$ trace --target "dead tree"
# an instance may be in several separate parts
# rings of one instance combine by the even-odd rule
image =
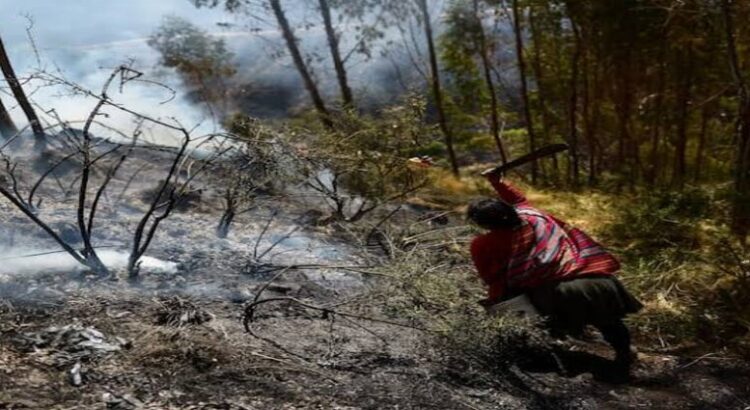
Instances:
[[[10,138],[17,134],[18,130],[9,113],[4,105],[0,99],[0,138]]]
[[[218,167],[218,173],[228,183],[222,189],[222,200],[223,212],[216,230],[218,238],[226,238],[236,217],[254,209],[256,198],[271,187],[272,181],[276,174],[274,170],[276,164],[274,160],[257,147],[250,146],[250,141],[246,147],[231,160],[220,163]]]
[[[281,5],[280,0],[268,0],[279,27],[295,66],[303,81],[303,83],[310,96],[314,106],[317,111],[321,121],[326,127],[333,127],[333,121],[316,84],[303,58],[298,45],[298,41]]]
[[[50,236],[65,251],[78,262],[88,268],[100,277],[105,277],[109,275],[109,271],[98,256],[91,239],[95,213],[101,198],[110,182],[125,160],[130,151],[128,151],[107,168],[106,176],[97,189],[94,199],[85,209],[89,211],[88,218],[80,219],[80,202],[79,207],[78,227],[84,244],[84,250],[76,250],[72,244],[67,243],[50,225],[40,218],[37,212],[41,202],[33,203],[33,193],[41,184],[51,171],[45,172],[34,185],[28,197],[24,196],[21,191],[16,164],[12,163],[8,157],[4,157],[7,177],[10,181],[10,186],[0,185],[0,195],[4,197],[33,222]],[[97,163],[108,155],[123,147],[119,145],[96,158],[90,158],[89,162],[83,161],[83,167],[88,169],[89,174]]]
[[[28,99],[15,73],[5,49],[1,37],[0,40],[0,68],[14,96],[27,118],[35,136],[40,140],[45,136],[42,124],[39,120],[34,109]]]
[[[353,98],[351,89],[348,83],[347,73],[339,48],[339,37],[334,29],[331,16],[331,12],[328,0],[319,0],[319,5],[325,29],[327,40],[340,89],[344,108],[354,108]]]
[[[453,143],[453,135],[448,123],[444,107],[439,70],[437,62],[437,55],[434,42],[434,37],[428,8],[427,4],[427,0],[416,0],[420,9],[424,32],[428,48],[431,86],[437,114],[439,126],[444,137],[447,150],[452,171],[455,176],[460,176],[460,171]]]
[[[181,169],[185,165],[190,143],[195,140],[186,129],[178,125],[173,125],[134,111],[112,100],[108,94],[111,84],[119,76],[120,87],[140,77],[141,73],[122,65],[112,73],[99,93],[92,92],[76,84],[51,74],[39,73],[38,77],[49,84],[71,87],[76,93],[95,99],[97,103],[86,119],[83,131],[76,141],[70,136],[72,154],[80,157],[81,170],[74,178],[71,187],[78,183],[78,193],[76,211],[76,222],[83,244],[83,249],[79,250],[64,240],[37,213],[38,203],[33,203],[34,193],[52,171],[47,170],[33,186],[28,196],[22,195],[19,182],[16,176],[16,166],[6,159],[6,166],[10,177],[5,184],[0,184],[0,195],[8,200],[27,217],[44,231],[66,252],[78,262],[102,278],[109,276],[110,272],[98,256],[93,240],[98,207],[110,183],[135,148],[138,134],[134,133],[128,149],[123,152],[121,144],[97,153],[99,142],[91,135],[91,128],[102,108],[106,106],[133,115],[139,122],[146,122],[175,131],[181,132],[183,140],[172,160],[166,177],[159,187],[159,193],[149,205],[134,232],[133,245],[127,266],[129,279],[137,279],[142,258],[152,242],[161,222],[169,216],[191,182],[210,164],[226,152],[218,150],[183,181],[178,181]],[[103,162],[108,162],[103,171],[93,172]],[[204,141],[211,141],[215,135],[203,136]],[[68,130],[68,124],[59,122],[63,130]],[[104,175],[95,182],[95,175]],[[114,154],[119,152],[116,158],[108,159]],[[79,135],[71,131],[70,135]],[[51,167],[58,167],[59,162]],[[67,160],[70,156],[62,158]]]

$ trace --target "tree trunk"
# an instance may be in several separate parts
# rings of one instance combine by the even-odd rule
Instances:
[[[649,158],[651,165],[646,175],[646,180],[651,186],[656,185],[659,173],[659,150],[661,137],[660,133],[662,128],[664,98],[666,79],[666,71],[665,58],[667,42],[666,37],[660,47],[659,58],[659,73],[657,77],[656,96],[651,134],[651,149]]]
[[[4,105],[0,99],[0,138],[10,138],[16,134],[18,130],[9,113]]]
[[[440,128],[445,138],[446,145],[453,174],[458,177],[460,172],[453,144],[453,137],[449,127],[444,109],[437,59],[429,13],[427,5],[427,0],[416,0],[421,11],[422,15],[428,49],[431,75],[431,84]]]
[[[521,94],[523,105],[523,112],[529,139],[529,147],[531,153],[536,149],[536,141],[529,101],[527,77],[526,74],[526,65],[523,53],[524,50],[523,39],[520,17],[518,0],[512,0],[513,28],[514,26],[516,54],[519,73],[520,78]],[[538,167],[536,161],[532,163],[532,183],[536,183],[538,178]]]
[[[477,18],[478,30],[479,50],[484,73],[485,81],[490,97],[490,125],[491,131],[503,163],[507,162],[507,156],[500,132],[500,127],[498,113],[498,104],[496,92],[492,75],[492,68],[488,52],[489,52],[482,20],[479,14],[478,6],[479,0],[473,0],[474,12]]]
[[[327,127],[333,127],[333,123],[329,112],[321,96],[317,86],[305,63],[298,46],[297,40],[283,10],[279,0],[268,0],[272,9],[295,66],[300,75],[307,90],[320,117],[321,122]]]
[[[331,16],[330,7],[327,0],[319,0],[319,4],[323,20],[329,47],[341,93],[343,104],[345,108],[354,108],[352,92],[348,82],[346,69],[339,50],[339,39],[334,29]]]
[[[35,136],[40,140],[44,138],[44,130],[33,108],[21,86],[11,64],[2,40],[0,37],[0,68],[15,98],[18,102],[29,122]]]
[[[573,186],[577,186],[579,182],[579,166],[578,143],[577,118],[578,92],[578,84],[579,66],[581,58],[581,43],[579,30],[577,24],[573,21],[572,26],[575,44],[571,64],[570,94],[569,101],[570,154],[571,168],[571,181]]]
[[[750,96],[746,82],[742,74],[738,57],[738,52],[735,40],[734,27],[730,0],[722,0],[722,10],[729,63],[738,94],[738,109],[736,125],[736,153],[734,175],[735,195],[732,208],[732,231],[739,236],[741,240],[746,241],[750,226]]]
[[[702,174],[702,169],[703,165],[707,131],[710,114],[710,111],[705,104],[702,109],[701,118],[701,123],[698,143],[695,160],[694,181],[696,184],[701,180]]]
[[[615,74],[616,78],[614,82],[615,92],[615,107],[618,125],[618,134],[616,164],[616,168],[619,174],[620,180],[618,184],[618,189],[622,188],[625,182],[623,178],[627,178],[631,189],[634,188],[635,181],[633,177],[633,165],[627,156],[629,150],[628,144],[632,144],[632,139],[630,133],[630,121],[632,112],[632,67],[631,60],[632,56],[631,51],[627,49],[618,61]]]
[[[533,75],[536,81],[538,106],[542,119],[542,143],[552,143],[551,136],[551,120],[546,99],[545,75],[541,65],[541,54],[540,56],[541,42],[540,35],[534,15],[533,10],[529,10],[529,25],[533,47],[533,56],[531,64]],[[559,168],[557,156],[553,156],[551,159],[552,164],[553,180],[556,180],[559,172]]]
[[[585,55],[582,67],[582,83],[583,87],[582,92],[582,109],[584,133],[587,147],[589,167],[588,179],[588,183],[590,186],[594,185],[596,179],[595,172],[595,146],[593,140],[591,110],[591,91],[589,71],[589,60],[588,55]]]
[[[689,102],[691,97],[692,81],[691,65],[692,53],[689,49],[686,53],[682,53],[680,58],[681,62],[680,67],[682,71],[680,82],[678,117],[677,132],[675,144],[675,157],[672,184],[680,189],[684,184],[686,173],[686,162],[687,133],[689,117]]]

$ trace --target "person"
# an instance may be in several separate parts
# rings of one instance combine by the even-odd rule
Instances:
[[[615,350],[615,371],[627,378],[635,355],[631,349],[630,333],[622,319],[627,315],[639,311],[643,306],[624,287],[615,275],[621,266],[616,258],[585,233],[548,214],[533,207],[521,192],[493,171],[483,173],[499,195],[499,199],[481,199],[470,204],[467,213],[469,219],[487,232],[476,237],[471,244],[471,255],[479,276],[488,287],[488,298],[481,302],[486,307],[523,294],[527,295],[531,303],[544,318],[554,334],[580,335],[588,324],[599,330],[604,338]]]

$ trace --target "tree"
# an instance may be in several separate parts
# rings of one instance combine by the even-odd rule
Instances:
[[[492,74],[492,64],[490,60],[491,52],[490,46],[486,36],[482,19],[479,9],[479,0],[473,0],[474,15],[478,25],[477,38],[484,77],[490,100],[490,126],[492,135],[494,139],[503,162],[507,162],[507,156],[501,134],[499,117],[498,113],[499,109],[497,94]]]
[[[735,195],[732,214],[734,231],[745,241],[750,228],[750,170],[750,92],[739,62],[737,42],[735,38],[734,15],[732,4],[729,0],[722,0],[721,6],[726,38],[727,55],[732,75],[738,95],[738,109],[736,121],[736,152],[734,170],[734,177]]]
[[[45,135],[42,125],[38,118],[34,109],[28,99],[18,79],[7,54],[1,37],[0,37],[0,68],[14,96],[27,118],[35,136],[38,140],[42,140]]]
[[[339,36],[334,29],[331,16],[331,10],[327,0],[319,0],[319,5],[323,21],[329,48],[334,67],[341,92],[342,101],[345,108],[353,108],[353,98],[351,89],[348,83],[346,69],[339,50]]]
[[[321,122],[327,127],[333,127],[333,121],[316,84],[303,58],[293,31],[286,17],[285,13],[279,0],[268,0],[279,27],[295,66],[300,75],[313,103],[319,115]]]
[[[198,100],[206,103],[213,113],[213,104],[220,104],[222,113],[227,111],[227,99],[230,88],[227,83],[227,79],[231,77],[237,72],[232,60],[233,56],[227,49],[223,39],[212,39],[210,35],[184,19],[174,16],[166,16],[159,28],[148,38],[148,44],[161,54],[161,65],[176,69],[183,79],[186,85],[194,89]]]
[[[421,13],[421,17],[428,49],[428,53],[430,72],[430,82],[440,129],[445,139],[445,143],[448,154],[452,172],[456,176],[460,176],[460,171],[454,148],[452,131],[449,126],[445,111],[436,51],[430,16],[426,0],[416,0],[418,6]]]
[[[4,105],[0,99],[0,137],[9,138],[16,134],[18,130],[9,113]]]
[[[520,81],[521,95],[523,106],[523,113],[526,125],[529,141],[529,147],[530,151],[536,150],[536,140],[532,115],[530,106],[526,64],[524,54],[524,50],[523,35],[519,7],[519,0],[511,0],[512,6],[512,16],[515,41],[516,55],[518,69]],[[538,167],[535,161],[532,164],[532,183],[536,183],[538,178]]]
[[[576,21],[571,21],[571,26],[573,31],[574,43],[574,51],[571,60],[571,70],[569,90],[570,95],[568,107],[569,117],[569,129],[570,159],[571,164],[570,169],[569,176],[574,186],[578,185],[579,181],[579,173],[578,135],[577,110],[578,106],[579,68],[581,60],[582,50],[580,34],[580,30]]]
[[[333,123],[332,116],[326,105],[309,67],[304,58],[299,46],[297,38],[283,8],[280,0],[263,0],[262,4],[266,5],[270,8],[294,65],[302,80],[304,86],[308,93],[321,122],[328,128],[333,128]],[[251,5],[251,1],[239,0],[190,0],[197,7],[215,7],[223,3],[226,9],[231,12],[235,12],[247,6]]]

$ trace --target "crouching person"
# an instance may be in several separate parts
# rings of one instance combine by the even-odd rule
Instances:
[[[468,209],[468,219],[489,232],[476,236],[471,245],[471,255],[479,275],[489,289],[489,298],[482,303],[487,306],[525,294],[547,323],[553,333],[579,335],[587,325],[592,325],[600,331],[605,339],[615,350],[615,373],[626,378],[635,355],[631,352],[630,332],[622,320],[626,315],[639,311],[643,306],[624,287],[614,275],[619,269],[619,262],[585,233],[540,210],[533,208],[521,192],[503,180],[501,175],[489,173],[487,177],[499,195],[499,199],[485,199],[473,202]]]

